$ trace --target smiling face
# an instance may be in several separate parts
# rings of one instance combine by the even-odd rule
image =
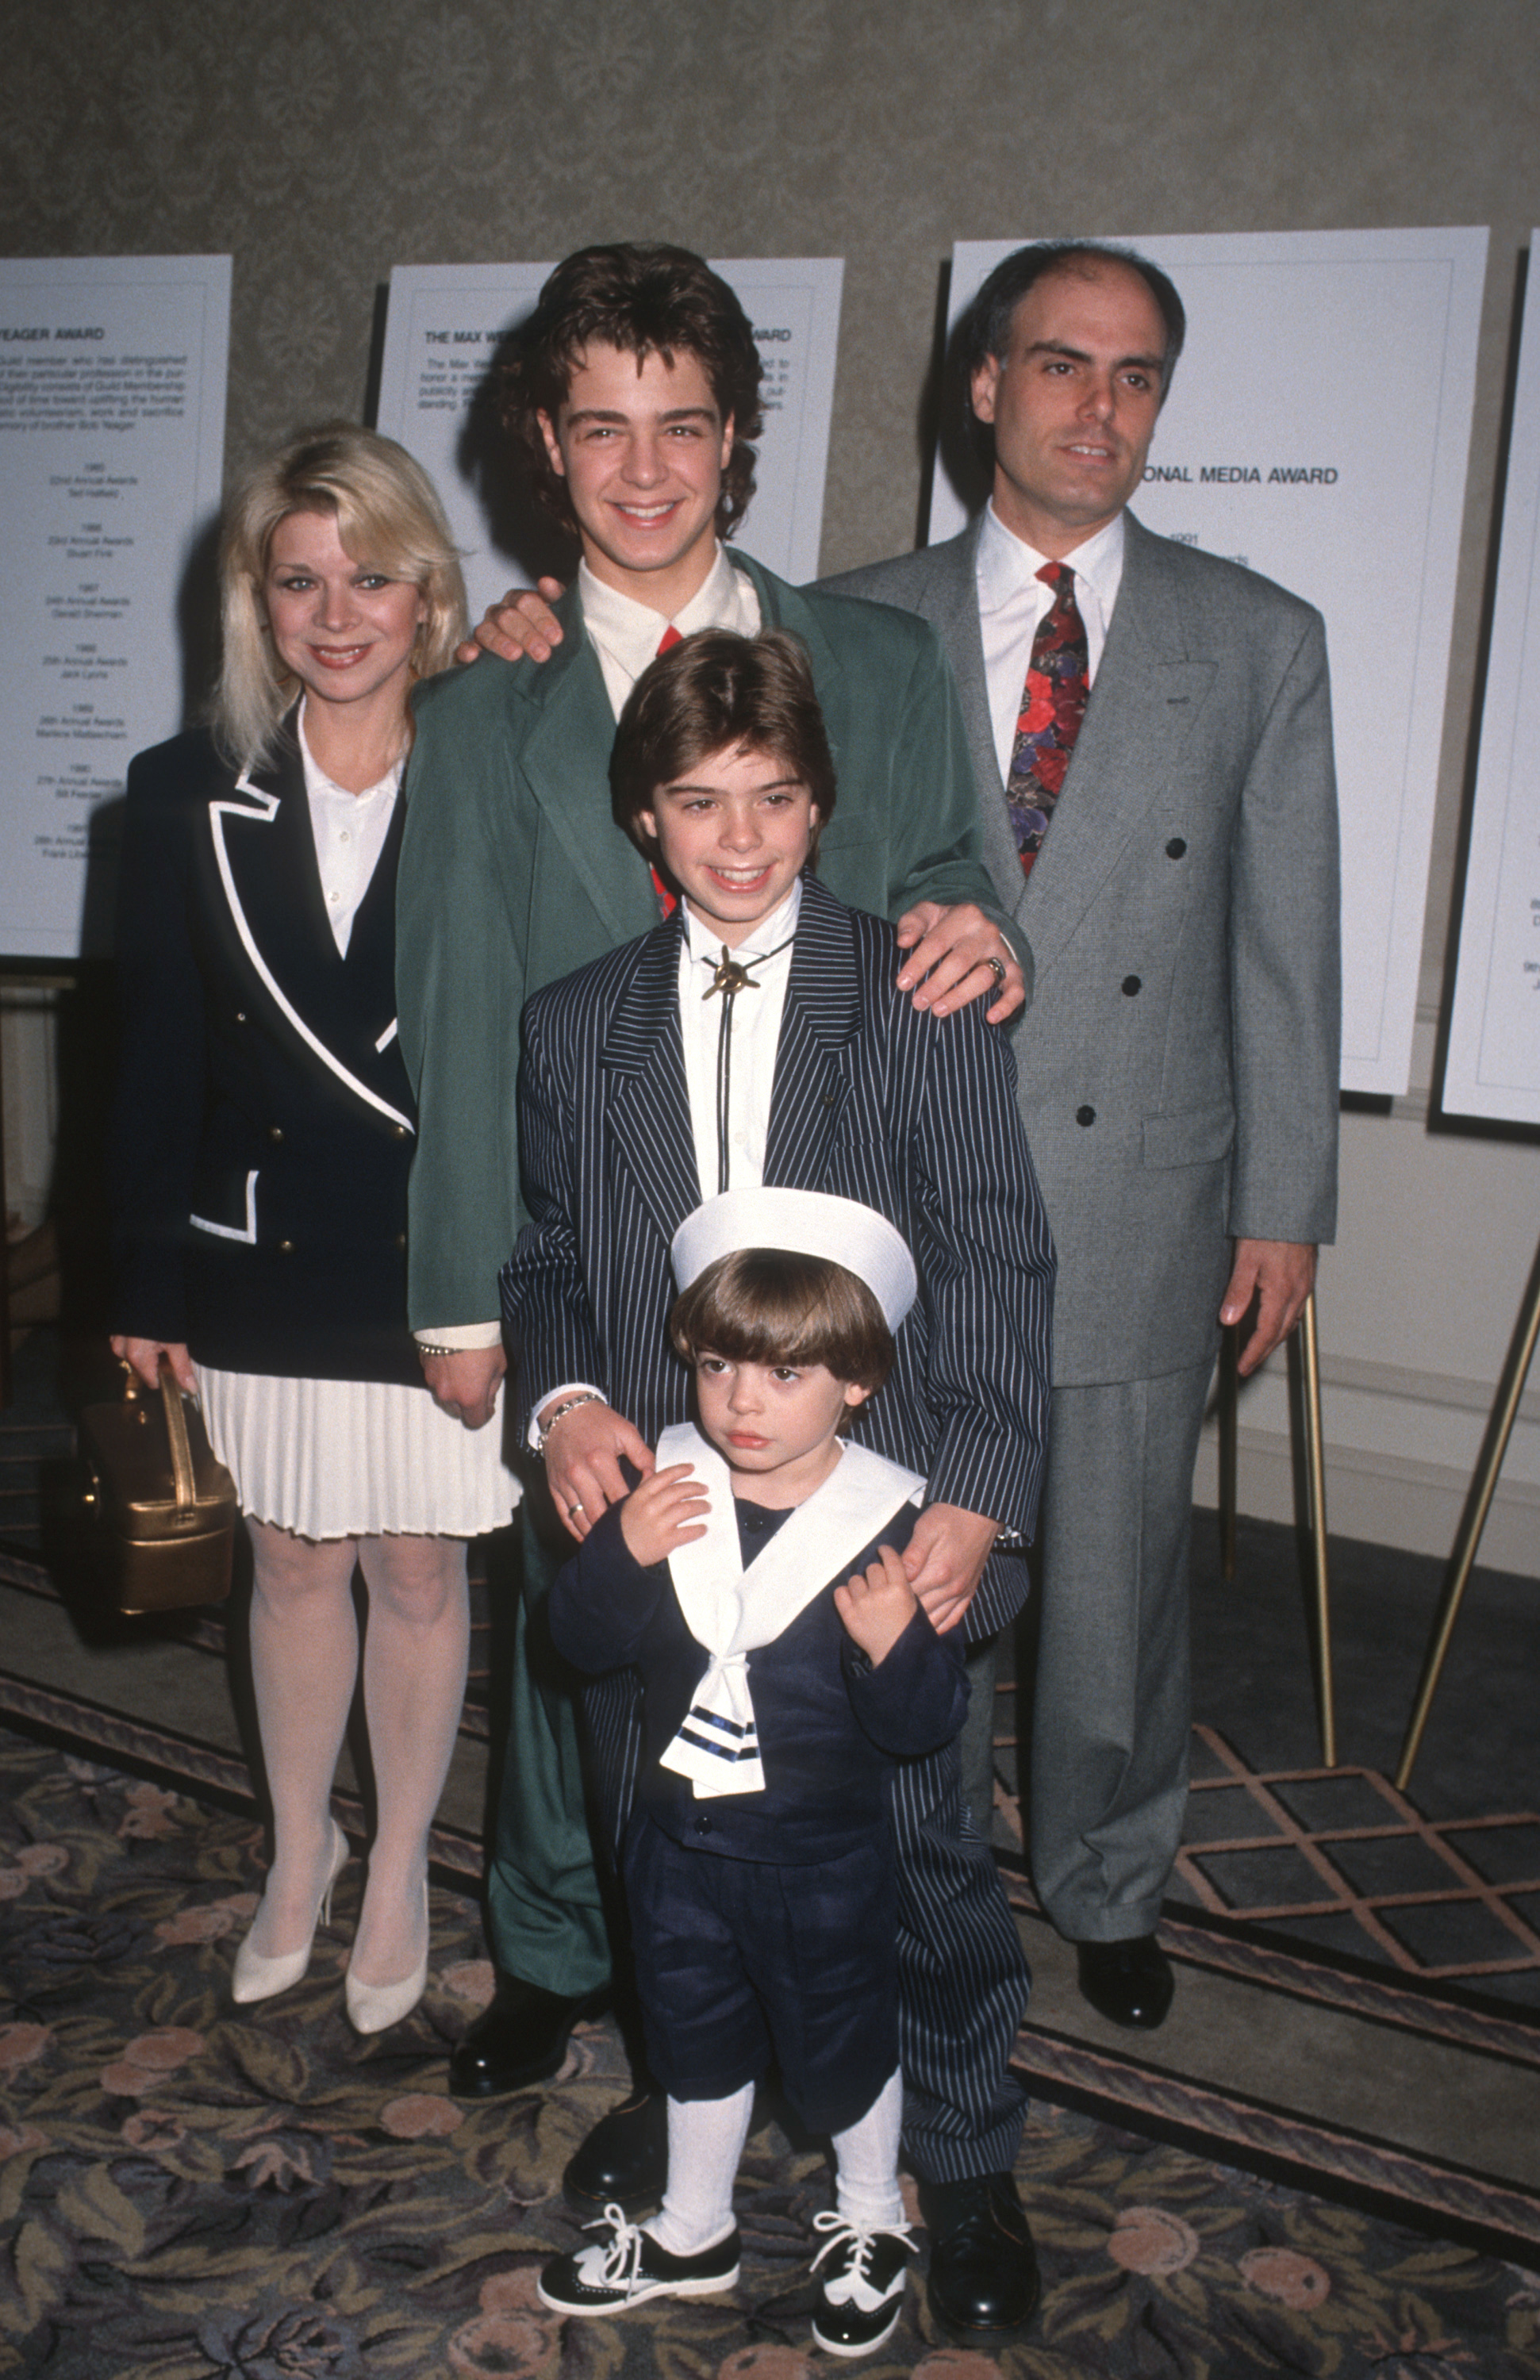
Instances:
[[[834,1434],[852,1411],[865,1402],[869,1391],[857,1383],[841,1381],[822,1365],[769,1366],[704,1353],[697,1359],[696,1380],[701,1430],[724,1457],[735,1476],[734,1488],[751,1500],[772,1510],[788,1509],[806,1500],[832,1471],[840,1459]]]
[[[1153,295],[1137,272],[1109,261],[1047,274],[1034,285],[1014,310],[1006,356],[988,358],[975,374],[970,394],[976,417],[994,426],[994,504],[1005,525],[1049,559],[1061,559],[1121,512],[1142,480],[1161,397],[1166,327]]]
[[[600,580],[670,617],[690,600],[709,572],[715,553],[715,523],[723,471],[733,446],[733,425],[720,415],[705,369],[696,355],[679,349],[670,365],[655,351],[639,361],[631,352],[596,342],[575,366],[555,421],[543,411],[537,415],[552,467],[567,483],[588,564]]]
[[[663,868],[679,886],[690,912],[733,950],[785,899],[809,854],[819,814],[807,788],[778,756],[743,745],[701,759],[678,780],[658,789],[652,808],[638,813],[642,831],[658,844]]]
[[[333,514],[306,511],[288,514],[273,532],[261,593],[277,659],[321,703],[404,714],[412,651],[429,605],[418,586],[345,552]]]

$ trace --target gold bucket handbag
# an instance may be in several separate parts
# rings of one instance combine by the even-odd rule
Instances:
[[[226,1597],[230,1588],[237,1493],[230,1473],[213,1455],[196,1401],[185,1398],[163,1353],[157,1395],[146,1392],[129,1369],[122,1402],[87,1406],[79,1415],[79,1444],[83,1475],[81,1496],[88,1530],[105,1566],[115,1601],[121,1611],[131,1615],[212,1603]]]

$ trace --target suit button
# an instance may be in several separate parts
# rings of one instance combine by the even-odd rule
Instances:
[[[1185,839],[1179,837],[1172,837],[1165,846],[1166,856],[1173,860],[1178,860],[1184,856],[1187,848]]]
[[[235,1014],[235,1023],[243,1025],[248,1021],[246,1013],[237,1011]]]
[[[405,1252],[406,1245],[406,1235],[403,1232],[398,1232],[394,1237],[394,1247],[399,1252]]]
[[[1075,1122],[1081,1126],[1087,1127],[1093,1124],[1096,1119],[1096,1111],[1091,1105],[1083,1105],[1075,1111]]]
[[[277,1243],[278,1252],[285,1255],[293,1253],[295,1244],[290,1240],[285,1238]]]
[[[282,1144],[285,1138],[283,1128],[275,1124],[267,1128],[267,1136],[272,1144],[277,1145]]]
[[[398,1123],[392,1126],[393,1136],[399,1140],[406,1138],[407,1135],[407,1127],[404,1124]]]
[[[1137,975],[1131,975],[1122,979],[1122,990],[1124,995],[1131,998],[1138,995],[1142,988],[1142,980]]]
[[[703,1815],[697,1817],[694,1822],[694,1829],[697,1834],[702,1836],[709,1835],[712,1830],[712,1820],[708,1816]]]

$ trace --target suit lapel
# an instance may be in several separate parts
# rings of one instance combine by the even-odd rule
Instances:
[[[678,1014],[678,973],[682,923],[678,914],[636,945],[635,967],[614,994],[600,1055],[600,1096],[608,1099],[612,1142],[618,1156],[634,1175],[642,1201],[667,1245],[680,1223],[701,1201]]]
[[[1118,601],[1089,704],[1053,823],[1016,911],[1032,943],[1038,985],[1117,864],[1130,835],[1168,785],[1214,679],[1217,663],[1191,656],[1176,577],[1165,562],[1164,542],[1127,516],[1124,564]]]
[[[860,1027],[861,997],[847,913],[813,880],[806,879],[779,1039],[764,1164],[764,1180],[773,1185],[806,1189],[822,1187],[827,1179],[829,1155],[849,1091],[841,1054]]]
[[[644,861],[613,822],[608,773],[616,724],[598,657],[584,626],[578,597],[570,591],[556,607],[565,633],[564,641],[543,666],[522,665],[520,694],[537,714],[524,745],[519,764],[528,790],[579,882],[616,943],[636,938],[657,915]]]
[[[398,1055],[382,1060],[378,1036],[391,1048],[394,1014],[389,969],[371,1005],[367,941],[357,967],[343,962],[325,911],[298,745],[287,729],[273,768],[242,774],[232,795],[210,802],[211,832],[220,880],[236,935],[273,1002],[309,1049],[348,1090],[391,1121],[412,1128],[412,1118],[401,1103]],[[381,880],[396,845],[388,841],[370,890],[380,888],[373,921],[377,957],[380,932],[390,933],[392,903]],[[391,834],[399,839],[401,805],[398,799]]]

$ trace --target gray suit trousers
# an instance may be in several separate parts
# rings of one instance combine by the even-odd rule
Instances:
[[[1212,1366],[1207,1363],[1155,1378],[1053,1390],[1042,1539],[1043,1604],[1033,1722],[1031,1851],[1035,1888],[1055,1927],[1071,1940],[1114,1941],[1153,1932],[1181,1840],[1188,1776],[1190,1663],[1189,1574],[1194,1465]]]

